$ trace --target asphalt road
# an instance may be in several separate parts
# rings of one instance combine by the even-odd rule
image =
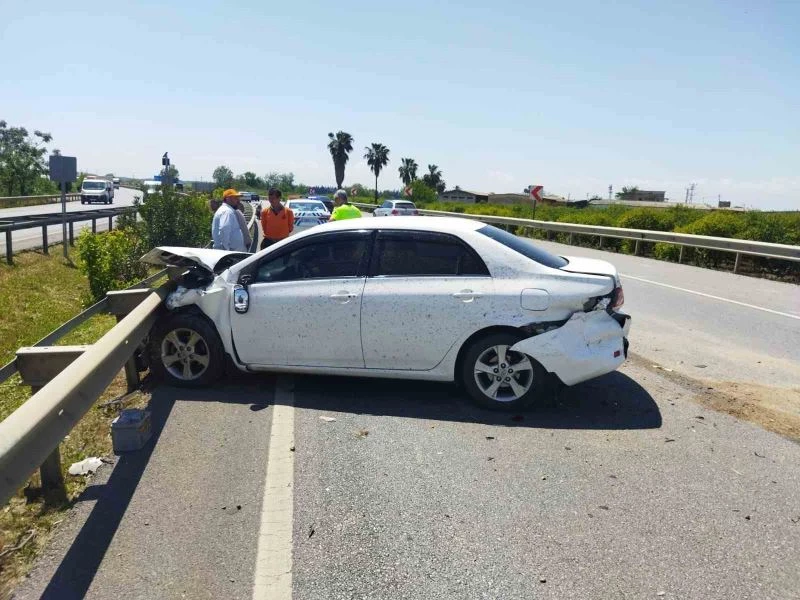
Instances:
[[[136,195],[140,197],[144,194],[139,190],[135,190],[128,188],[120,188],[115,191],[115,197],[113,203],[109,205],[99,204],[90,204],[82,205],[79,200],[66,203],[67,212],[89,211],[112,207],[131,206]],[[12,233],[13,247],[15,252],[42,246],[42,234],[41,227],[17,231]],[[61,211],[61,204],[49,204],[35,206],[0,209],[0,219],[15,216],[41,214],[57,213]],[[59,243],[62,239],[62,230],[61,225],[48,227],[48,243]],[[91,220],[74,224],[75,237],[85,228],[91,228]],[[97,222],[97,231],[104,231],[108,229],[107,219],[102,219]],[[0,248],[1,256],[5,256],[6,250],[4,238]]]
[[[114,468],[104,468],[62,525],[16,598],[284,598],[288,595],[261,596],[264,564],[259,559],[262,540],[286,528],[291,542],[291,592],[294,599],[475,598],[800,598],[800,445],[751,424],[702,407],[699,391],[649,368],[654,363],[696,379],[755,382],[769,388],[798,387],[799,287],[579,248],[543,244],[560,253],[609,258],[623,274],[627,310],[634,316],[631,341],[636,356],[619,371],[564,391],[556,404],[526,415],[499,415],[474,409],[450,386],[425,383],[315,377],[281,378],[277,397],[273,377],[238,375],[211,389],[185,391],[161,386],[152,397],[155,437],[145,450],[120,457]],[[293,406],[292,447],[269,445],[281,426],[271,420],[275,404]],[[290,461],[294,468],[290,486],[265,491],[266,468]],[[293,507],[282,521],[262,512],[288,493]],[[270,565],[289,558],[267,554]]]

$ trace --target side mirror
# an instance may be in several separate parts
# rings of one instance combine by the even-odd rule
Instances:
[[[246,313],[249,308],[249,293],[246,287],[238,284],[234,286],[233,297],[233,303],[235,312],[242,314]]]

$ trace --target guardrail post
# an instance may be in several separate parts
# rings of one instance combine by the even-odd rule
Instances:
[[[69,232],[69,244],[70,246],[74,246],[74,224],[73,222],[69,222],[68,226]]]
[[[571,245],[573,245],[574,235],[573,233],[569,233],[568,243]]]
[[[39,468],[42,494],[47,504],[56,505],[65,503],[67,500],[67,494],[64,480],[61,469],[61,464],[60,447],[58,445],[46,458]],[[40,390],[42,386],[31,386],[32,395]]]
[[[108,231],[111,231],[113,228],[113,216],[109,216],[108,218],[109,228],[108,226]]]
[[[601,236],[599,238],[599,244],[598,248],[601,249],[602,249],[603,245],[604,238],[605,237]]]
[[[95,234],[97,233],[96,226],[96,219],[92,219],[92,233]]]
[[[8,265],[13,264],[13,258],[12,235],[12,231],[8,230],[6,233],[6,258]]]
[[[43,253],[47,255],[48,253],[49,255],[48,237],[47,226],[42,226],[42,233],[43,249]]]
[[[681,263],[683,258],[684,248],[683,244],[682,246],[681,244],[679,247],[679,252],[678,263]]]
[[[635,240],[634,255],[638,255],[639,249],[639,239]]]
[[[735,257],[735,262],[733,270],[733,272],[735,275],[738,271],[740,263],[740,258],[741,254],[737,251]]]

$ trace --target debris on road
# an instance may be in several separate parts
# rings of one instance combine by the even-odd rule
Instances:
[[[676,441],[675,439],[671,438],[665,438],[665,443],[673,442]]]
[[[493,440],[496,438],[493,436],[486,436],[486,440]]]
[[[327,416],[320,416],[319,419],[325,422],[335,422],[336,420],[336,418]]]
[[[490,456],[488,458],[487,456],[487,461],[493,461],[494,459],[494,457]]]
[[[546,578],[540,578],[539,581],[541,583],[546,583]]]
[[[698,364],[694,365],[696,368],[700,368],[702,369],[707,368],[707,365],[703,364]]]
[[[667,368],[657,364],[652,364],[651,367],[657,369],[662,370],[666,372],[673,372],[673,369]]]
[[[313,523],[309,526],[308,530],[307,539],[310,539],[315,533],[315,528]]]
[[[608,511],[609,509],[610,511],[609,506],[605,505],[599,505],[598,508],[604,510]]]
[[[365,429],[361,429],[356,432],[355,437],[362,439],[366,438],[369,435],[369,431]]]
[[[68,471],[70,475],[76,476],[85,475],[96,472],[98,468],[105,463],[98,457],[90,457],[75,463],[70,466]]]
[[[295,452],[295,446],[293,445],[292,446],[291,445],[289,449],[290,451],[291,452]]]
[[[762,455],[760,454],[756,451],[754,451],[755,456],[761,458],[766,458],[765,455]]]

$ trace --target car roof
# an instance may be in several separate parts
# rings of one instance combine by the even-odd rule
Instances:
[[[371,218],[349,219],[337,221],[322,225],[314,229],[319,232],[323,231],[376,229],[389,230],[400,230],[407,229],[447,233],[456,231],[465,232],[475,231],[486,225],[479,221],[454,217],[406,216],[400,216],[389,219]]]

